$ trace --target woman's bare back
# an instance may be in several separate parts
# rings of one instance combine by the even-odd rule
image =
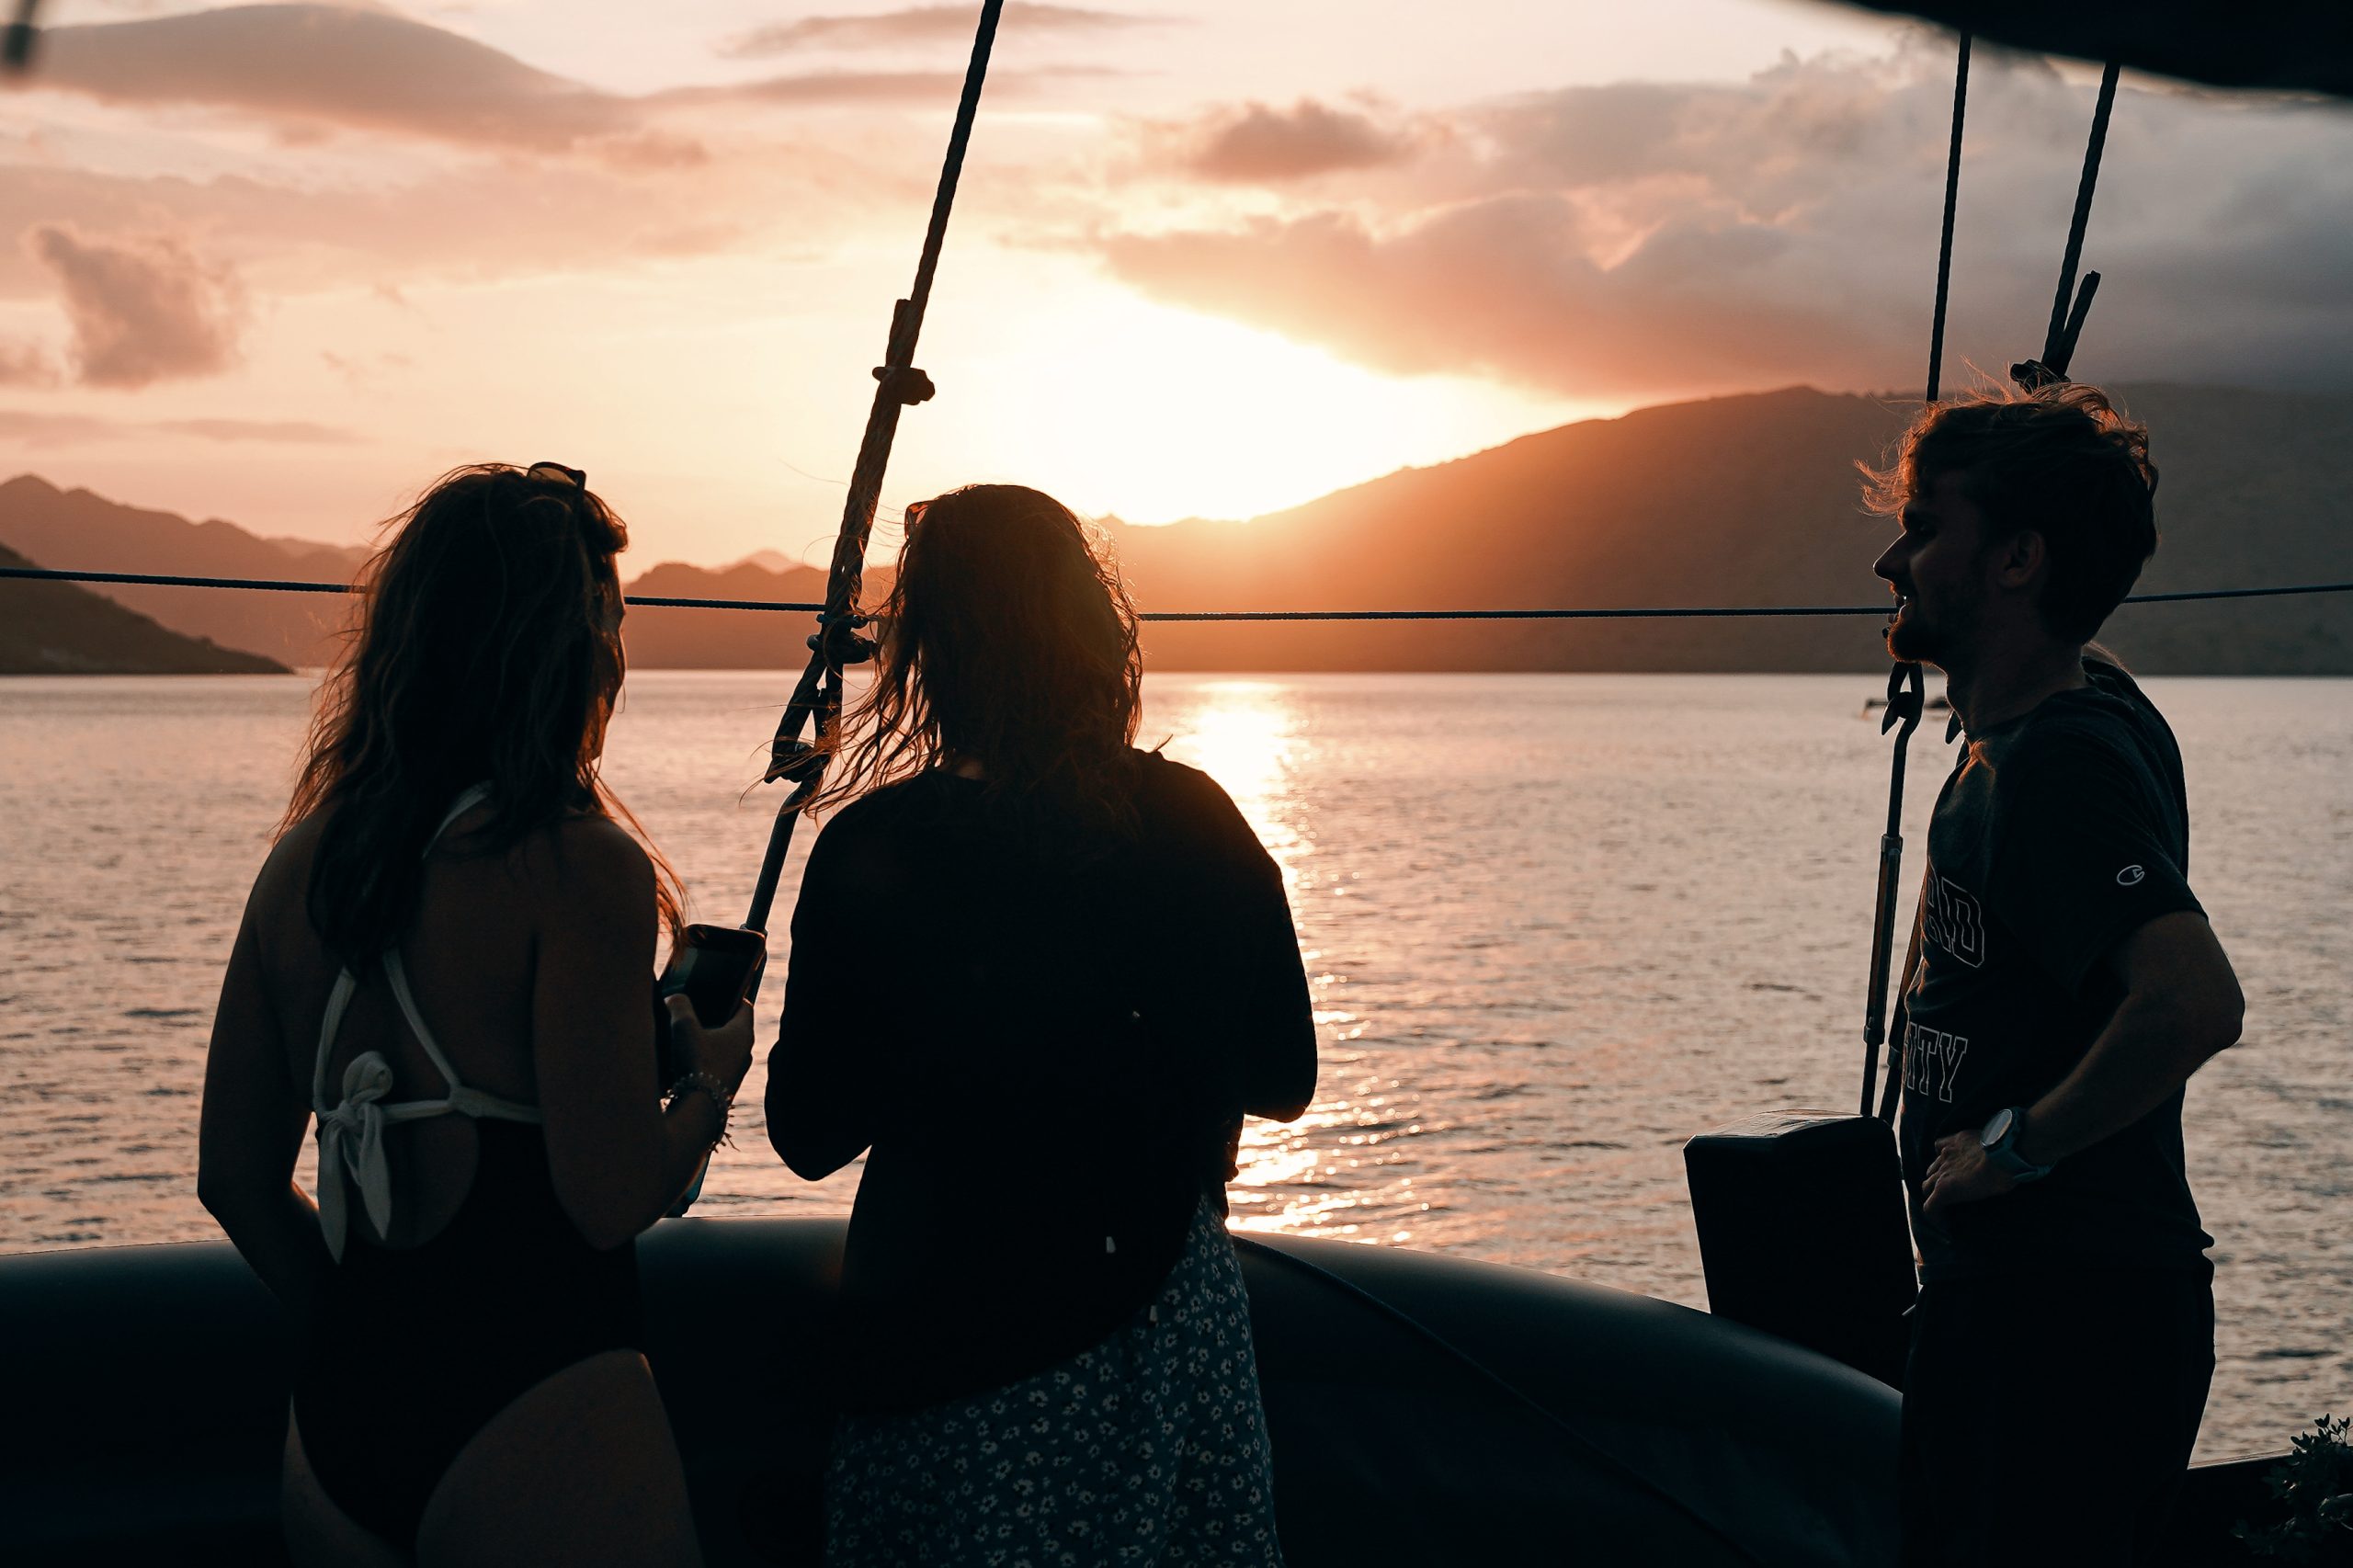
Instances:
[[[512,1102],[538,1105],[532,1024],[536,927],[545,913],[546,890],[535,885],[532,864],[557,851],[551,842],[525,845],[507,854],[480,854],[469,838],[491,814],[479,805],[452,824],[427,860],[415,920],[398,948],[414,999],[426,1026],[463,1084]],[[312,929],[307,906],[310,867],[321,824],[315,818],[296,826],[282,842],[286,875],[260,913],[270,991],[278,1006],[289,1074],[307,1100],[329,996],[342,966]],[[477,1165],[478,1131],[471,1117],[449,1115],[392,1124],[384,1131],[394,1199],[389,1233],[374,1239],[395,1249],[415,1246],[438,1233],[466,1202]],[[325,1098],[337,1102],[349,1064],[365,1053],[379,1052],[392,1068],[394,1086],[386,1102],[439,1099],[449,1088],[416,1039],[379,963],[353,971],[358,983],[338,1029],[326,1063]],[[360,1205],[354,1204],[351,1223],[368,1224]]]
[[[510,1561],[517,1541],[566,1541],[565,1561],[693,1562],[697,1558],[683,1472],[649,1369],[635,1350],[609,1350],[561,1369],[521,1392],[451,1459],[434,1488],[413,1548],[419,1562]],[[541,932],[550,919],[582,917],[544,874],[570,840],[611,854],[621,831],[606,821],[570,822],[505,854],[483,854],[467,837],[489,814],[480,806],[455,821],[428,860],[415,920],[398,949],[415,1006],[460,1083],[520,1105],[539,1104],[534,1019]],[[305,899],[319,824],[303,823],[287,835],[255,912],[289,1075],[308,1099],[322,1022],[341,965],[312,930]],[[482,1133],[472,1117],[449,1114],[386,1126],[385,1144],[394,1199],[387,1235],[377,1236],[360,1203],[351,1203],[347,1222],[394,1253],[420,1246],[442,1233],[466,1205],[478,1174]],[[344,1072],[365,1052],[380,1052],[393,1072],[388,1103],[443,1097],[449,1086],[417,1039],[380,963],[361,972],[327,1057],[326,1099],[340,1099]],[[289,1542],[300,1562],[341,1562],[354,1541],[373,1540],[317,1484],[299,1425],[290,1426],[286,1490]],[[416,1340],[392,1353],[428,1351],[452,1325],[424,1320],[405,1328]],[[340,1327],[331,1317],[313,1328],[332,1339]],[[385,1544],[390,1562],[405,1559],[404,1543]]]

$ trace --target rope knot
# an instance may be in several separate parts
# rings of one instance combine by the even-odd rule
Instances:
[[[820,630],[807,638],[807,646],[824,658],[829,666],[836,669],[871,660],[879,649],[875,640],[858,635],[857,630],[871,623],[870,617],[852,611],[837,616],[821,611],[816,618]]]
[[[895,367],[875,367],[872,375],[881,383],[882,395],[907,407],[928,401],[936,395],[936,387],[925,372],[912,366]]]

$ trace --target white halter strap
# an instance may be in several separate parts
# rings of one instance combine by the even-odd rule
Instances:
[[[325,1099],[325,1078],[334,1041],[358,982],[348,967],[337,974],[323,1020],[312,1088],[320,1153],[318,1201],[323,1233],[332,1256],[340,1260],[347,1227],[346,1178],[358,1183],[366,1210],[379,1236],[389,1229],[392,1197],[382,1134],[387,1126],[448,1114],[540,1124],[545,1118],[539,1108],[500,1098],[462,1084],[426,1024],[415,1000],[397,947],[386,949],[381,960],[395,999],[411,1029],[446,1085],[440,1099],[385,1102],[393,1084],[391,1065],[380,1051],[365,1051],[347,1065],[340,1101],[331,1107]],[[477,784],[462,793],[427,841],[426,856],[453,821],[489,797],[488,784]]]

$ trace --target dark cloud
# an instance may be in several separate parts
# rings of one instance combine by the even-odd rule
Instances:
[[[70,332],[76,378],[85,385],[131,389],[159,381],[213,375],[234,365],[244,313],[243,294],[233,274],[202,262],[177,241],[167,238],[126,239],[86,236],[61,223],[37,226],[26,237],[31,255],[56,278]]]
[[[1804,380],[1839,388],[1917,388],[1923,372],[1952,85],[1940,51],[1788,62],[1745,84],[1580,87],[1459,109],[1415,130],[1415,154],[1352,177],[1345,202],[1222,226],[1113,233],[1097,242],[1115,274],[1153,296],[1285,333],[1392,372],[1472,372],[1585,396],[1687,395]],[[2353,114],[2340,108],[2130,88],[2119,98],[2084,262],[2106,275],[2077,364],[2089,375],[2345,386],[2353,376]],[[1948,379],[2039,353],[2090,115],[2092,90],[2040,62],[1980,50],[1961,198]]]
[[[971,6],[943,5],[904,8],[878,14],[814,16],[763,27],[730,39],[718,47],[723,58],[759,58],[807,49],[854,50],[953,42],[969,46],[974,36],[976,14]],[[1025,32],[1099,33],[1165,24],[1173,18],[1047,4],[1023,4],[1017,0],[1004,8],[1001,29]]]
[[[1398,162],[1411,155],[1415,143],[1411,134],[1386,129],[1368,115],[1302,99],[1287,110],[1253,102],[1237,109],[1217,111],[1191,124],[1154,128],[1150,139],[1160,146],[1163,156],[1194,176],[1216,182],[1277,184],[1344,169],[1362,169]]]

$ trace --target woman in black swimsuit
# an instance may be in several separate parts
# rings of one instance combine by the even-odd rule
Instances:
[[[813,846],[792,925],[791,966],[767,1095],[770,1140],[793,1170],[813,1180],[866,1153],[843,1267],[838,1426],[827,1490],[828,1564],[1149,1562],[1278,1568],[1270,1460],[1241,1271],[1224,1226],[1223,1185],[1243,1114],[1295,1119],[1312,1098],[1317,1062],[1309,994],[1280,873],[1227,795],[1207,775],[1135,748],[1142,662],[1127,594],[1069,510],[1032,489],[983,484],[912,508],[877,677],[847,727],[858,736],[824,803],[842,804]]]
[[[306,759],[280,835],[256,883],[225,977],[208,1062],[199,1195],[301,1329],[287,1456],[285,1528],[297,1562],[698,1563],[680,1460],[641,1345],[633,1240],[681,1189],[716,1138],[749,1060],[750,1010],[706,1035],[676,1001],[673,1026],[697,1065],[662,1093],[648,994],[659,929],[678,924],[673,878],[622,824],[597,767],[621,678],[620,522],[570,469],[463,469],[425,495],[368,569],[358,635],[323,688]],[[320,1154],[317,1204],[292,1180],[304,1130],[315,1120]]]

